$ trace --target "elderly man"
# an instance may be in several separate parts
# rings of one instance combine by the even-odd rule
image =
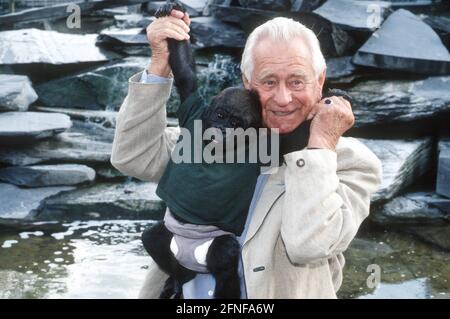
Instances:
[[[381,163],[371,151],[355,139],[340,136],[355,123],[350,103],[340,97],[322,98],[322,89],[325,79],[325,62],[315,35],[300,23],[284,18],[275,18],[256,28],[249,37],[243,54],[241,66],[245,88],[255,90],[259,93],[264,123],[268,128],[278,128],[281,135],[293,132],[303,121],[312,119],[307,147],[284,154],[284,162],[275,174],[264,174],[259,177],[248,216],[244,232],[239,239],[241,244],[241,275],[243,298],[335,298],[342,281],[344,259],[342,252],[348,247],[362,222],[369,215],[370,195],[378,189],[381,177]],[[111,160],[112,164],[122,172],[146,181],[158,182],[166,166],[179,135],[179,128],[166,128],[166,105],[172,86],[172,80],[168,60],[167,37],[181,40],[189,38],[189,15],[173,10],[171,16],[157,19],[146,29],[152,50],[152,60],[147,70],[130,78],[128,94],[119,112]],[[208,274],[201,274],[183,286],[183,298],[210,298],[214,289],[214,279]],[[167,276],[153,263],[140,293],[140,298],[158,298]]]

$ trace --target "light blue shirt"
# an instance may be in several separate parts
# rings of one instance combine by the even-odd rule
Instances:
[[[183,295],[185,299],[212,299],[215,286],[215,278],[210,274],[197,274],[195,278],[183,285]],[[237,239],[241,246],[242,247],[253,213],[255,207],[260,197],[263,188],[266,183],[269,176],[268,174],[261,174],[258,178],[246,222],[243,232]],[[140,79],[140,83],[157,84],[167,83],[170,79],[151,74],[148,74],[145,69]],[[247,295],[244,275],[242,259],[240,258],[238,270],[241,284],[241,299],[247,299]]]

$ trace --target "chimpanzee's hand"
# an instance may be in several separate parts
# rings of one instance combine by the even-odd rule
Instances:
[[[180,11],[184,13],[186,12],[186,10],[183,5],[179,2],[175,0],[173,0],[163,5],[156,11],[155,16],[155,17],[159,18],[161,17],[170,16],[172,11],[172,10],[176,10]]]

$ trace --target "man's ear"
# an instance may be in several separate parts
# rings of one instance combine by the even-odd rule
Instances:
[[[326,68],[319,76],[318,81],[320,92],[322,92],[326,77]]]
[[[251,86],[250,83],[245,76],[246,75],[242,75],[243,84],[245,89],[250,90],[251,90]]]

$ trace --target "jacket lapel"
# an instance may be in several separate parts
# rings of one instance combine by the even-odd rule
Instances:
[[[249,241],[256,233],[262,224],[267,214],[277,199],[283,194],[285,190],[284,179],[284,168],[282,165],[275,174],[271,174],[266,183],[262,191],[259,199],[255,207],[253,212],[252,217],[246,237],[243,244]]]

